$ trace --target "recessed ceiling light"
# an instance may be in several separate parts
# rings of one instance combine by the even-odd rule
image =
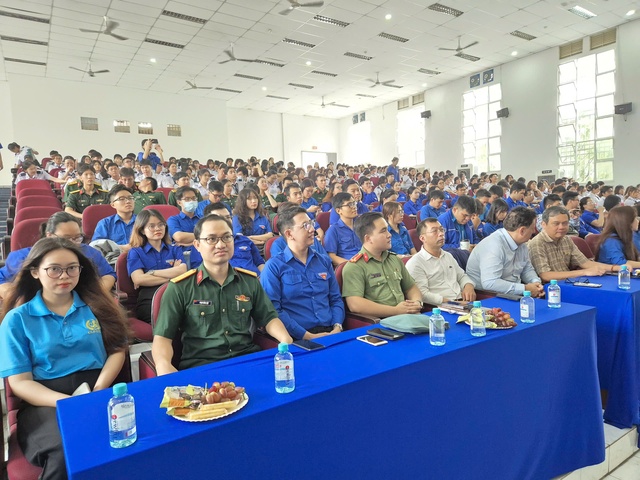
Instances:
[[[427,87],[427,83],[423,83],[422,86],[423,87]]]
[[[518,52],[514,50],[514,51],[511,52],[512,57],[513,56],[517,56],[518,54]]]
[[[311,65],[312,62],[308,60],[307,62],[306,60],[306,65],[308,66],[312,66]]]
[[[385,17],[386,20],[390,20],[392,17],[392,15],[390,14],[386,14]]]
[[[633,16],[636,12],[636,10],[632,10],[634,9],[630,10],[626,13],[626,16]]]
[[[156,58],[151,58],[150,61],[151,63],[155,63],[157,62]]]
[[[583,18],[588,19],[592,18],[597,16],[597,15],[589,10],[578,5],[576,5],[568,10],[568,11],[577,15]]]
[[[266,85],[265,87],[264,85],[262,88],[262,91],[266,91],[267,89]]]

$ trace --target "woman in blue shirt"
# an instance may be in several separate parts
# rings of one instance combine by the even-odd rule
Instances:
[[[417,253],[406,227],[401,223],[404,215],[404,211],[401,205],[397,202],[386,202],[382,210],[383,215],[388,224],[388,229],[391,234],[391,251],[399,255],[413,255]]]
[[[137,216],[129,243],[131,247],[127,255],[127,270],[135,286],[139,289],[136,310],[136,317],[148,323],[151,323],[151,302],[154,294],[159,287],[173,278],[187,271],[187,267],[183,255],[182,247],[172,245],[165,219],[157,210],[150,209],[141,211]]]
[[[609,211],[607,221],[598,241],[595,254],[598,262],[614,265],[627,265],[631,268],[640,268],[640,260],[638,251],[634,243],[634,233],[638,228],[638,219],[636,209],[628,206],[619,206]]]
[[[342,192],[342,183],[338,182],[334,182],[330,184],[327,193],[323,200],[321,207],[321,211],[323,212],[332,211],[332,198],[337,194]]]
[[[580,201],[580,208],[582,212],[581,217],[585,224],[590,226],[597,231],[600,232],[604,224],[604,207],[597,208],[595,203],[591,197],[585,196]]]
[[[234,235],[240,233],[248,237],[262,250],[265,244],[273,235],[271,225],[268,218],[265,216],[263,207],[254,189],[246,188],[239,193],[237,202],[233,212],[232,226]]]
[[[301,207],[305,209],[310,219],[313,220],[315,219],[317,213],[321,210],[319,205],[317,201],[313,198],[313,194],[315,190],[315,186],[313,182],[309,179],[304,179],[301,183],[302,195],[303,199],[302,200]]]
[[[127,321],[123,311],[104,290],[92,262],[83,254],[78,246],[67,240],[59,238],[45,238],[38,241],[31,250],[4,301],[0,329],[0,377],[6,377],[14,395],[23,400],[18,414],[17,431],[18,441],[27,459],[32,463],[43,468],[42,479],[67,478],[61,439],[56,417],[56,401],[72,395],[75,390],[86,381],[94,391],[110,387],[123,366],[129,340]]]
[[[421,192],[417,187],[409,187],[408,192],[409,198],[404,205],[404,213],[411,216],[416,216],[422,207],[421,203],[418,202]]]
[[[505,200],[498,198],[493,201],[493,202],[486,216],[486,221],[483,227],[483,236],[485,238],[495,231],[503,227],[503,221],[509,211],[509,207]]]

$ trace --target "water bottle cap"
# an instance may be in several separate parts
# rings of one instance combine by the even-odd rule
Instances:
[[[288,352],[288,344],[286,343],[279,343],[278,347],[278,351],[279,353],[283,353]]]
[[[551,285],[557,285],[558,281],[557,283],[557,280],[554,279],[550,281]]]
[[[126,394],[128,392],[127,385],[126,383],[118,383],[113,386],[113,395],[118,396]]]
[[[441,310],[438,308],[434,308],[433,310],[432,308],[432,313],[435,315],[439,315],[441,314]]]
[[[482,307],[481,306],[481,301],[474,301],[473,303],[473,307],[476,308]]]
[[[627,265],[622,265],[620,268],[621,271],[627,271]]]
[[[529,297],[531,296],[531,292],[529,291],[524,291],[523,294],[524,297]]]

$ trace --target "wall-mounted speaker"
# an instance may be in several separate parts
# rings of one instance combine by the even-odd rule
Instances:
[[[431,112],[430,110],[426,110],[428,111],[421,112],[421,118],[430,118],[431,116]]]
[[[501,109],[496,112],[497,116],[497,118],[505,118],[509,117],[509,109],[505,107]]]
[[[613,108],[615,108],[615,114],[626,114],[631,112],[632,110],[632,104],[630,101],[629,103],[617,105]]]

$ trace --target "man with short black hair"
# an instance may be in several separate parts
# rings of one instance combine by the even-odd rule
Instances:
[[[141,163],[146,160],[149,160],[149,164],[152,168],[153,172],[156,172],[159,165],[161,167],[164,161],[163,150],[158,143],[153,144],[152,139],[144,139],[141,143],[144,152],[138,152],[137,160],[141,162]],[[152,147],[156,152],[151,151]],[[149,174],[144,176],[150,176]]]
[[[540,297],[545,294],[541,282],[530,261],[527,243],[535,231],[536,212],[531,209],[520,206],[512,209],[507,215],[503,222],[503,227],[487,237],[472,251],[468,261],[466,270],[467,274],[479,288],[505,294],[511,294],[522,295],[525,290],[530,291],[533,297]]]
[[[199,202],[196,211],[196,215],[201,218],[205,216],[203,211],[211,204],[221,202],[224,196],[224,188],[221,182],[215,180],[211,180],[208,185],[208,198]],[[229,206],[226,206],[227,210],[231,212]]]
[[[120,184],[113,187],[109,192],[110,204],[116,210],[116,214],[110,216],[102,219],[97,223],[91,242],[102,239],[114,241],[122,253],[126,254],[131,248],[129,244],[130,239],[136,217],[134,210],[135,199],[132,190]]]
[[[192,251],[196,250],[194,246],[194,229],[201,217],[195,213],[198,205],[197,197],[195,188],[191,187],[181,187],[177,189],[175,196],[181,211],[179,214],[172,216],[167,219],[167,225],[169,233],[175,244],[183,247],[183,253],[190,255]],[[189,263],[192,269],[197,262],[194,257]]]
[[[361,251],[345,265],[343,271],[343,287],[342,294],[350,311],[361,314],[385,317],[400,314],[419,314],[423,306],[422,295],[401,259],[389,250],[391,246],[391,235],[388,230],[388,224],[380,213],[368,212],[358,217],[353,224],[362,245]]]
[[[109,195],[107,191],[95,187],[95,174],[90,165],[84,164],[77,169],[79,174],[78,181],[81,186],[79,189],[70,191],[65,207],[65,211],[79,218],[82,218],[82,213],[87,206],[92,205],[109,203]]]
[[[176,198],[176,191],[181,187],[191,187],[191,180],[186,172],[178,172],[174,177],[176,188],[172,190],[169,194],[168,200],[168,204],[180,208],[180,207]],[[196,188],[196,196],[199,203],[203,200],[200,193]]]
[[[133,194],[135,198],[135,202],[134,213],[137,214],[148,205],[163,205],[167,203],[163,192],[156,191],[157,187],[157,180],[152,177],[146,177],[141,180]]]
[[[446,250],[455,249],[459,249],[462,241],[469,241],[471,250],[479,241],[470,217],[476,213],[476,204],[475,199],[466,195],[462,195],[450,210],[438,217],[438,220],[445,229],[445,243],[443,247]]]
[[[511,210],[518,206],[526,207],[526,205],[523,201],[526,191],[526,184],[518,182],[514,182],[511,186],[509,196],[505,199],[510,211]]]
[[[444,193],[436,188],[433,188],[429,193],[429,199],[428,203],[421,207],[420,212],[420,220],[423,220],[427,218],[437,218],[446,212],[446,207],[444,207]]]

